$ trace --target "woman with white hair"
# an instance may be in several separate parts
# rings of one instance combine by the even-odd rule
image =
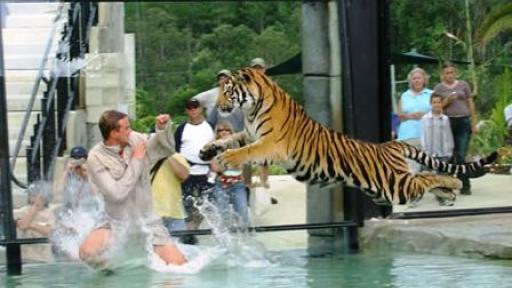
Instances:
[[[402,94],[397,106],[397,115],[400,119],[400,125],[398,129],[398,135],[397,140],[404,141],[419,148],[421,143],[420,139],[421,135],[421,118],[431,110],[430,97],[433,91],[430,89],[426,88],[429,76],[422,68],[413,68],[408,74],[409,89]],[[418,172],[420,167],[415,162],[412,168],[416,172]]]

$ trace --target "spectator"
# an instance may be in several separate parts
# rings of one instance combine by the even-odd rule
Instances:
[[[87,160],[89,174],[94,185],[103,196],[105,201],[105,210],[109,220],[104,223],[88,234],[80,247],[80,258],[87,263],[95,267],[104,268],[108,265],[105,252],[112,247],[112,239],[119,239],[114,235],[119,225],[128,227],[130,231],[145,237],[151,242],[154,253],[167,264],[181,265],[186,262],[185,257],[172,241],[160,218],[154,213],[152,205],[149,169],[156,159],[160,159],[174,153],[174,142],[172,136],[167,129],[170,116],[166,114],[156,116],[156,133],[147,135],[132,131],[126,113],[110,110],[103,113],[99,120],[99,128],[104,140],[93,147],[90,152]]]
[[[419,68],[415,68],[410,71],[407,78],[409,83],[409,89],[402,94],[396,109],[396,113],[400,120],[400,124],[398,128],[398,135],[397,140],[403,141],[420,148],[421,126],[421,118],[430,111],[430,98],[432,91],[426,87],[429,77],[423,69]],[[420,165],[413,161],[408,161],[409,164],[413,172],[419,172],[421,167]]]
[[[448,117],[443,114],[442,97],[441,95],[434,92],[431,96],[431,101],[432,111],[424,115],[421,120],[422,127],[421,144],[421,148],[431,156],[445,162],[449,161],[452,155],[453,149],[453,138]],[[455,202],[436,195],[437,200],[441,206],[452,206]]]
[[[77,146],[70,149],[70,157],[67,163],[67,168],[63,175],[63,178],[60,189],[64,191],[64,206],[69,209],[75,210],[79,208],[86,210],[99,210],[102,205],[102,201],[99,196],[96,190],[91,184],[87,169],[86,163],[88,155],[88,151],[83,147]]]
[[[506,144],[511,145],[512,145],[512,104],[510,104],[504,109],[504,113],[507,126],[508,134],[506,138]]]
[[[215,160],[212,160],[212,168],[217,174],[215,185],[215,197],[217,205],[221,211],[222,214],[226,216],[230,216],[228,203],[231,203],[235,212],[241,221],[237,221],[234,223],[241,223],[243,227],[247,227],[249,222],[247,205],[248,205],[247,197],[241,169],[228,169],[224,170]],[[229,138],[232,133],[233,135],[233,127],[227,122],[220,122],[216,127],[216,139],[224,139]],[[230,219],[227,217],[222,217],[226,220]],[[235,149],[240,147],[231,147]],[[233,223],[231,220],[227,223]]]
[[[206,108],[206,115],[209,117],[214,110],[218,96],[220,92],[220,87],[224,82],[227,78],[231,76],[231,72],[226,69],[221,69],[217,74],[217,82],[218,86],[211,89],[198,94],[191,98],[198,100],[203,107]]]
[[[217,78],[219,86],[209,91],[215,90],[210,94],[207,93],[208,91],[204,92],[193,97],[192,99],[197,99],[203,106],[207,107],[207,119],[210,124],[214,127],[220,122],[224,121],[229,123],[233,126],[235,133],[243,131],[244,127],[244,116],[243,112],[241,108],[237,106],[227,115],[222,114],[219,109],[215,107],[217,96],[219,95],[221,86],[228,77],[231,76],[231,71],[224,69],[217,73]]]
[[[48,182],[38,181],[31,184],[27,189],[27,205],[15,210],[13,214],[16,222],[17,234],[17,238],[34,238],[47,237],[55,223],[55,206],[50,207],[51,195],[51,186]],[[22,255],[24,260],[30,260],[40,262],[45,262],[52,261],[53,257],[50,245],[46,244],[33,244],[31,245],[22,245]]]
[[[162,217],[164,225],[169,232],[183,230],[187,230],[185,220],[186,216],[183,203],[183,197],[181,183],[186,180],[190,172],[190,166],[183,155],[176,153],[171,156],[162,160],[161,164],[152,172],[152,185],[153,205],[157,213]]]
[[[449,118],[454,140],[453,162],[459,164],[464,163],[466,154],[468,150],[471,134],[477,132],[476,124],[475,107],[471,90],[467,82],[457,79],[456,74],[456,69],[453,63],[447,62],[442,65],[442,81],[434,87],[434,91],[443,96],[443,106],[444,112]],[[471,195],[470,182],[468,175],[462,175],[458,177],[463,181],[463,187],[460,194],[467,195]]]
[[[207,122],[203,114],[203,108],[197,99],[192,98],[186,102],[185,110],[188,117],[187,121],[177,127],[175,134],[176,151],[182,154],[186,159],[190,165],[190,175],[182,184],[182,188],[184,200],[185,210],[187,214],[186,223],[188,229],[197,229],[202,221],[202,217],[194,206],[194,202],[192,198],[199,202],[203,196],[208,196],[206,192],[213,187],[213,183],[208,183],[208,176],[210,172],[210,167],[208,162],[202,161],[199,157],[199,152],[202,147],[214,139],[214,131],[210,123]],[[196,237],[190,237],[183,242],[190,244],[198,243]]]
[[[104,203],[91,183],[87,170],[86,162],[88,154],[87,150],[79,145],[70,150],[70,158],[68,159],[66,172],[64,171],[59,190],[63,191],[64,197],[64,203],[57,215],[55,226],[50,233],[49,237],[54,253],[65,255],[68,259],[79,260],[79,246],[85,236],[101,221],[105,221],[104,214]]]
[[[442,96],[434,92],[431,96],[432,111],[424,115],[421,120],[422,127],[421,144],[421,148],[431,156],[443,161],[448,162],[452,156],[454,144],[449,119],[443,112]]]
[[[400,120],[397,114],[395,113],[391,113],[391,140],[395,140],[397,137],[397,131],[400,124]]]

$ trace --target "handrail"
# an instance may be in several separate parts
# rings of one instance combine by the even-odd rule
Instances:
[[[351,233],[355,232],[359,227],[359,223],[352,221],[341,221],[339,222],[313,223],[299,224],[276,225],[266,226],[251,226],[247,228],[248,231],[253,232],[270,232],[302,230],[327,229],[332,229],[347,228]],[[15,244],[41,244],[49,242],[47,237],[38,237],[36,238],[22,238],[14,240],[0,240],[0,245]],[[170,235],[174,237],[194,235],[202,236],[214,234],[212,229],[195,229],[193,230],[185,230],[171,231]],[[231,228],[231,232],[235,232],[240,231],[240,229]]]
[[[16,163],[17,158],[26,132],[26,128],[32,112],[36,96],[39,89],[40,83],[43,76],[43,71],[47,64],[48,60],[48,56],[54,40],[57,27],[57,25],[62,16],[64,4],[62,3],[58,6],[58,11],[53,21],[52,31],[49,33],[49,37],[39,68],[37,77],[32,90],[27,109],[26,108],[25,114],[15,146],[14,153],[12,157],[10,168],[11,178],[15,184],[22,188],[27,188],[27,184],[23,183],[15,177],[14,170]]]
[[[48,115],[45,118],[44,116],[38,130],[34,143],[33,151],[37,151],[39,148],[43,132],[47,122],[48,117],[51,117],[55,115]],[[48,94],[49,101],[47,102],[47,106],[45,111],[49,111],[53,103],[53,96],[55,93],[55,89],[57,84],[57,80],[56,74],[54,70],[52,70],[52,74],[51,79],[52,83],[50,90]],[[65,44],[69,43],[69,39],[71,36],[74,28],[72,25],[67,32],[64,38],[60,43],[59,48],[63,48],[60,46]],[[80,7],[80,3],[76,3],[74,6],[79,8],[73,10],[72,22],[74,22],[77,18]],[[31,154],[31,162],[32,164],[35,160],[37,153]]]
[[[57,142],[52,153],[51,161],[49,167],[49,173],[48,178],[51,179],[53,175],[55,162],[63,139],[63,137],[58,137]],[[67,100],[66,107],[63,118],[63,123],[67,123],[69,115],[69,111],[71,110],[71,106],[75,97],[75,93],[73,90]],[[86,29],[87,29],[86,37],[84,40],[85,43],[88,43],[89,35],[89,30],[92,26],[95,17],[96,7],[92,6],[93,8],[89,15],[89,19],[88,20]],[[64,132],[66,128],[64,124],[61,128],[60,135],[63,135]]]

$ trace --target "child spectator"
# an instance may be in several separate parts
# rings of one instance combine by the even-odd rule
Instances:
[[[432,110],[423,116],[421,120],[422,133],[421,136],[421,148],[431,156],[443,161],[448,162],[451,158],[453,153],[454,143],[449,118],[443,114],[443,96],[435,92],[431,96],[431,102]],[[453,206],[453,201],[442,198],[436,195],[436,198],[440,205],[445,206]]]
[[[247,227],[248,223],[247,195],[243,178],[241,168],[224,170],[215,160],[212,160],[211,165],[213,171],[217,172],[214,195],[216,200],[217,205],[222,215],[228,216],[232,215],[229,211],[229,203],[231,203],[235,212],[240,219],[243,227]],[[233,131],[232,126],[227,122],[220,122],[216,127],[215,131],[216,136],[216,140],[229,138]],[[229,217],[224,217],[222,218],[229,221]],[[227,222],[230,223],[241,223],[236,221],[234,222]]]
[[[442,97],[440,94],[434,92],[431,96],[431,100],[432,110],[423,116],[421,120],[422,125],[421,144],[421,148],[429,154],[430,156],[435,157],[443,161],[449,161],[453,153],[454,143],[449,120],[447,116],[443,114]]]

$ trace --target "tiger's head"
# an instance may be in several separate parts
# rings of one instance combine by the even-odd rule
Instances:
[[[265,76],[257,70],[252,68],[245,68],[238,71],[226,79],[220,88],[220,94],[217,99],[217,106],[222,114],[228,114],[232,112],[235,107],[239,107],[243,110],[250,111],[254,108],[256,103],[261,100],[260,97],[260,90],[256,82],[260,78]]]

